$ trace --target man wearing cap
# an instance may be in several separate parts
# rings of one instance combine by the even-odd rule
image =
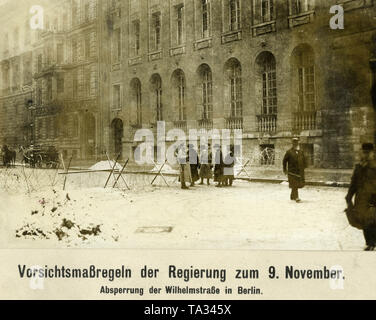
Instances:
[[[350,224],[358,229],[362,229],[366,243],[365,251],[374,251],[376,244],[376,163],[374,151],[374,145],[371,143],[363,143],[362,148],[361,161],[355,167],[348,192],[345,199],[348,207],[346,211]],[[355,194],[354,204],[352,200]]]
[[[302,150],[300,150],[299,143],[299,138],[292,138],[292,148],[287,151],[284,157],[283,162],[283,169],[284,173],[288,176],[289,186],[291,190],[291,194],[290,199],[297,202],[297,203],[301,202],[298,192],[298,188],[303,188],[305,184],[305,175],[304,171],[307,166],[306,159],[304,154]]]

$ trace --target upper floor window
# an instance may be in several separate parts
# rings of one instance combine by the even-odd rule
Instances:
[[[152,48],[154,51],[162,49],[161,48],[161,14],[160,12],[156,12],[152,14]]]
[[[183,37],[184,35],[184,5],[181,4],[181,5],[176,6],[176,39],[177,45],[181,45],[184,41]]]
[[[261,0],[261,21],[264,22],[268,22],[274,20],[274,0]]]
[[[114,85],[113,88],[113,109],[120,109],[121,107],[121,89],[120,85]]]
[[[211,22],[210,7],[210,0],[201,0],[202,6],[202,37],[205,38],[209,37],[210,35],[210,26]]]
[[[78,47],[77,40],[73,39],[72,42],[72,62],[74,62],[78,61]]]
[[[138,56],[140,53],[140,20],[137,19],[132,22],[132,40],[133,54],[134,56]]]
[[[308,11],[313,10],[314,6],[314,0],[290,0],[291,13],[294,15],[300,14]]]
[[[229,0],[229,27],[230,31],[240,30],[241,26],[240,20],[241,22],[240,13],[240,0]]]
[[[112,51],[113,63],[115,63],[120,62],[121,58],[122,51],[121,41],[121,30],[122,29],[118,28],[114,30],[112,36]],[[89,54],[88,58],[90,56]]]

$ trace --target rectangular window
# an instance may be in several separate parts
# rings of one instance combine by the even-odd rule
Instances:
[[[91,74],[90,69],[85,69],[84,74],[84,79],[85,93],[88,98],[91,94]]]
[[[277,114],[277,97],[276,78],[276,74],[275,70],[268,70],[270,71],[265,71],[263,74],[263,114]]]
[[[85,3],[84,10],[85,22],[88,22],[90,19],[90,4],[89,0],[86,0]]]
[[[242,86],[241,73],[240,68],[236,67],[235,66],[232,70],[232,74],[230,80],[230,85],[231,107],[231,112],[230,116],[233,118],[242,117]]]
[[[202,2],[202,37],[205,38],[209,37],[210,35],[210,23],[211,25],[210,16],[210,0],[201,0]]]
[[[159,12],[157,12],[152,14],[152,29],[153,27],[152,34],[152,49],[155,50],[153,51],[160,50],[161,44],[161,13]]]
[[[312,0],[291,0],[292,10],[293,14],[300,14],[309,11],[310,9],[311,11],[313,6],[308,2]]]
[[[24,62],[24,68],[23,66],[24,72],[24,84],[27,85],[32,83],[32,74],[31,65],[31,61],[30,59],[26,59]]]
[[[72,41],[72,62],[77,62],[78,60],[78,45],[76,40],[74,38]]]
[[[121,108],[121,98],[120,85],[114,85],[113,88],[113,109],[117,110]]]
[[[261,22],[268,22],[273,20],[274,18],[274,0],[261,0]]]
[[[64,74],[58,74],[57,79],[57,92],[59,93],[63,93],[65,89],[65,79]]]
[[[184,41],[183,37],[184,35],[184,5],[180,5],[176,7],[176,19],[177,37],[177,45],[181,45]]]
[[[43,63],[43,58],[42,54],[39,54],[37,58],[37,66],[38,72],[41,72],[42,71]]]
[[[63,44],[57,44],[57,64],[63,64],[64,62],[64,48]]]
[[[138,20],[136,20],[132,22],[133,30],[133,52],[134,56],[138,56],[140,52],[140,21]]]
[[[49,77],[47,81],[47,99],[50,103],[52,101],[53,97],[52,81],[52,77]]]
[[[240,0],[229,0],[229,23],[230,31],[232,31],[239,30],[241,27],[240,20],[241,22],[240,15]]]
[[[117,29],[115,29],[112,35],[112,57],[113,63],[117,63],[121,61],[121,29],[119,28]]]
[[[78,94],[78,75],[77,71],[75,71],[72,73],[73,81],[73,97],[76,98],[77,98]]]
[[[88,59],[90,58],[91,54],[91,47],[90,34],[87,34],[85,37],[85,58]]]

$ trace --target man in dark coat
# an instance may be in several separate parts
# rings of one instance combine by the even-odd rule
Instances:
[[[351,182],[346,198],[347,205],[348,207],[346,211],[350,224],[355,227],[363,230],[364,236],[366,243],[365,251],[374,251],[376,244],[376,164],[374,152],[374,145],[371,143],[366,143],[362,145],[362,151],[361,162],[355,167]],[[355,201],[352,200],[355,194]]]
[[[195,147],[191,144],[190,143],[188,147],[189,149],[189,160],[191,172],[192,181],[191,182],[191,186],[194,186],[195,182],[199,180],[199,174],[198,170],[200,166],[198,154],[194,148]]]
[[[288,176],[289,186],[292,189],[290,199],[297,202],[297,203],[301,202],[298,192],[298,188],[303,188],[305,184],[305,175],[304,171],[307,166],[306,159],[304,154],[302,150],[300,150],[299,143],[299,138],[293,138],[292,143],[292,148],[287,151],[284,157],[283,162],[283,169],[284,173]]]
[[[224,162],[223,155],[221,148],[221,146],[217,144],[216,146],[215,144],[215,150],[216,148],[215,154],[214,161],[215,159],[214,174],[214,181],[217,182],[216,188],[217,187],[222,187],[223,185]]]

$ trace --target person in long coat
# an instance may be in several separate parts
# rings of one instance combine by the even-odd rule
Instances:
[[[191,176],[192,178],[191,182],[191,186],[194,186],[195,182],[199,180],[199,174],[198,170],[200,166],[199,158],[197,153],[192,144],[189,144],[188,149],[189,147],[188,153],[189,151],[189,160],[191,172]]]
[[[224,170],[223,177],[224,185],[227,186],[232,186],[234,178],[234,170],[235,160],[233,150],[230,150],[230,151],[225,158],[224,163]]]
[[[210,185],[210,180],[212,177],[212,154],[209,150],[208,152],[208,148],[206,145],[202,145],[204,146],[201,146],[200,155],[200,173],[201,183],[199,184],[203,185],[204,183],[204,179],[207,179],[207,185]]]
[[[216,188],[217,187],[222,187],[223,185],[223,175],[224,167],[223,154],[220,145],[216,145],[215,147],[216,151],[215,156],[214,177],[214,181],[217,182]]]
[[[283,169],[284,173],[288,176],[289,187],[291,190],[291,194],[290,199],[299,203],[301,201],[299,197],[298,189],[305,187],[305,171],[307,164],[305,156],[302,150],[300,150],[299,143],[299,138],[293,138],[292,143],[292,148],[287,151],[284,157],[283,162]]]
[[[361,162],[355,166],[348,192],[346,196],[347,207],[346,211],[349,222],[353,227],[363,230],[366,246],[365,251],[374,251],[376,246],[376,164],[374,146],[372,143],[366,143],[362,145],[362,153]],[[352,200],[355,194],[355,201]]]
[[[186,186],[186,182],[191,183],[192,181],[190,166],[189,161],[189,156],[184,144],[183,144],[179,146],[177,151],[176,152],[177,162],[178,160],[180,174],[179,175],[179,180],[181,184],[181,188],[184,189],[190,189]]]

